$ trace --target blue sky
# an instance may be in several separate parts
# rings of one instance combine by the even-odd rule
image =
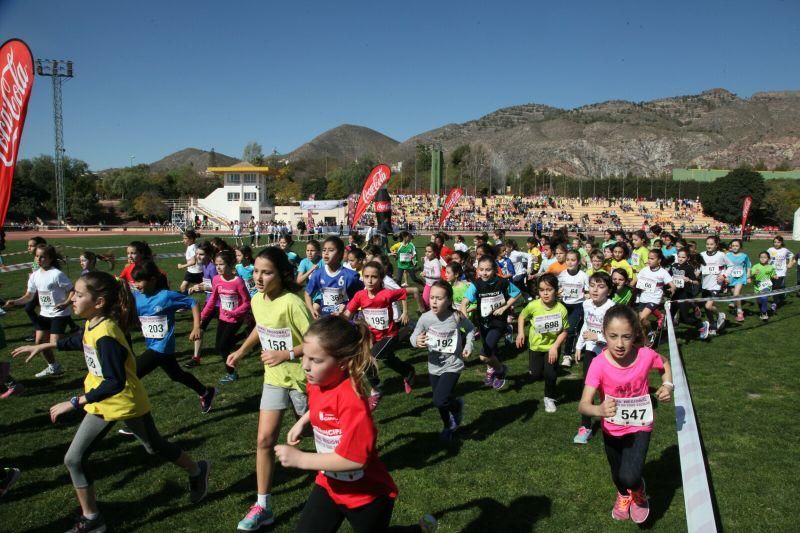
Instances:
[[[308,2],[104,1],[0,0],[0,42],[15,36],[26,41],[36,57],[72,59],[76,77],[63,85],[65,147],[68,155],[87,161],[94,170],[142,162],[149,163],[184,147],[210,148],[239,158],[247,141],[259,141],[266,151],[288,152],[328,129],[344,123],[366,125],[400,141],[443,124],[468,121],[505,106],[534,102],[566,108],[612,99],[647,100],[724,87],[746,98],[756,91],[800,89],[800,1],[634,1],[494,2],[463,0],[458,2]],[[36,78],[21,147],[21,158],[53,153],[52,90],[49,78]]]

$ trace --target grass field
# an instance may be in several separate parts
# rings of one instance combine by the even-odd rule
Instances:
[[[388,369],[383,372],[386,395],[376,413],[380,454],[400,489],[392,523],[400,530],[413,526],[424,512],[437,516],[441,531],[620,531],[635,528],[631,523],[618,524],[609,517],[615,491],[599,437],[583,448],[571,443],[580,419],[576,410],[583,380],[578,369],[559,378],[559,412],[546,415],[542,401],[543,384],[526,381],[527,354],[509,346],[504,351],[512,375],[506,388],[499,392],[482,387],[483,368],[473,360],[466,369],[456,390],[466,401],[465,422],[451,445],[439,443],[440,419],[433,407],[426,374],[426,354],[406,347],[398,355],[414,364],[420,378],[412,395],[404,395],[401,380]],[[755,302],[750,303],[746,322],[731,324],[726,333],[710,342],[682,342],[685,366],[705,444],[722,524],[729,531],[794,530],[792,487],[796,486],[800,440],[796,436],[791,399],[800,387],[800,363],[794,351],[792,334],[800,330],[800,302],[795,297],[765,326],[754,314]],[[209,498],[197,507],[188,504],[186,480],[181,470],[148,456],[141,446],[110,432],[90,459],[98,497],[111,531],[232,531],[254,499],[256,420],[264,369],[253,355],[241,366],[239,382],[222,387],[210,414],[201,415],[195,394],[156,371],[144,379],[160,432],[195,456],[213,461]],[[47,413],[49,406],[81,391],[85,369],[81,353],[63,353],[60,357],[68,372],[60,378],[38,382],[33,375],[44,366],[43,360],[12,363],[12,374],[26,386],[26,394],[0,403],[0,462],[23,469],[18,485],[0,501],[0,531],[47,531],[68,530],[78,508],[62,458],[81,418],[76,414],[51,425]],[[651,500],[651,529],[666,531],[686,530],[673,404],[656,406],[657,421],[645,469]],[[313,473],[278,468],[273,493],[277,531],[291,531],[313,483]],[[213,324],[206,336],[203,365],[193,371],[206,383],[215,383],[224,372],[220,358],[212,353]],[[24,312],[16,309],[3,318],[9,345],[1,360],[31,332]],[[58,242],[103,251],[110,246],[124,246],[130,236],[62,239]],[[0,274],[0,297],[17,297],[22,293],[27,271]],[[190,316],[181,314],[177,325],[179,360],[188,359]],[[176,288],[183,272],[175,270],[176,258],[159,261]],[[751,258],[768,245],[765,241],[747,244]],[[183,251],[180,245],[156,247],[157,253]],[[140,334],[134,334],[134,352],[144,350]],[[160,235],[150,243],[178,240],[174,236]],[[9,252],[24,248],[25,242],[9,242]],[[8,264],[29,261],[25,255],[8,260]],[[68,273],[74,278],[80,269],[72,262]],[[307,438],[302,447],[314,448]],[[665,341],[659,351],[668,354]]]

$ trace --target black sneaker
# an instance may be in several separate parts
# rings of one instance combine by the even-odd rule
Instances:
[[[133,432],[126,428],[122,428],[118,430],[118,434],[129,438],[135,438],[135,434]]]
[[[81,515],[72,529],[66,533],[104,533],[106,530],[106,525],[103,516],[99,515],[95,518],[90,520],[86,517]]]
[[[198,461],[197,464],[201,472],[196,476],[189,476],[190,493],[189,498],[191,503],[198,503],[206,497],[208,490],[208,478],[210,470],[210,463],[206,461]]]
[[[183,366],[188,369],[194,368],[200,365],[200,360],[193,357],[188,361]]]
[[[35,342],[35,333],[24,338],[24,341],[27,342]]]
[[[206,413],[210,412],[212,405],[214,399],[216,394],[216,387],[207,387],[207,391],[205,395],[200,396],[200,405],[202,413]]]
[[[2,468],[2,478],[0,481],[0,497],[10,490],[12,486],[16,483],[21,474],[20,470],[16,468]]]

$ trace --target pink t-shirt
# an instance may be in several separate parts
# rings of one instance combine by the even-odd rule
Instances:
[[[664,370],[663,361],[657,352],[647,347],[642,347],[638,350],[636,359],[631,365],[625,368],[620,368],[612,364],[608,359],[607,350],[603,350],[600,355],[594,358],[591,364],[584,383],[598,390],[601,394],[601,400],[607,395],[618,398],[629,398],[649,395],[649,387],[648,376],[651,369]],[[604,432],[612,436],[619,436],[640,431],[652,431],[652,424],[648,426],[622,426],[608,422],[604,417],[601,424]]]
[[[246,313],[250,310],[250,296],[241,277],[237,276],[230,280],[225,280],[222,276],[218,275],[212,279],[212,290],[201,313],[201,318],[205,319],[211,314],[219,302],[219,320],[229,323],[236,323],[241,321]]]

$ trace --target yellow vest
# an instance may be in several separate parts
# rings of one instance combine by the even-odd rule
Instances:
[[[125,388],[119,393],[96,403],[85,404],[85,412],[101,416],[107,421],[122,420],[140,417],[148,413],[151,409],[145,389],[137,377],[136,370],[136,362],[124,333],[118,324],[110,319],[105,319],[90,329],[88,319],[86,323],[83,338],[84,357],[89,371],[84,381],[84,390],[87,392],[99,386],[104,380],[100,357],[97,348],[97,342],[104,337],[110,337],[118,342],[126,349],[127,353],[124,365],[126,376]]]

